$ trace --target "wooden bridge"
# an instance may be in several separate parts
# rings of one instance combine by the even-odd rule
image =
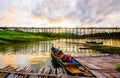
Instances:
[[[51,32],[56,33],[74,33],[79,35],[90,34],[99,33],[108,32],[106,33],[115,32],[120,32],[120,28],[115,28],[117,27],[111,28],[95,28],[91,27],[87,28],[59,28],[61,27],[57,28],[44,28],[30,27],[0,27],[0,30],[18,30],[26,32],[31,32],[36,33],[40,32],[45,33]]]

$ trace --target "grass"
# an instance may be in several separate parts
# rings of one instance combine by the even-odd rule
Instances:
[[[5,30],[0,30],[0,43],[4,43],[15,42],[19,42],[26,41],[24,42],[29,41],[39,41],[37,40],[42,41],[57,39],[62,38],[60,39],[65,38],[78,38],[78,35],[77,34],[69,33],[49,33],[51,32],[47,33],[48,32],[44,33],[32,33],[19,31],[15,31]]]
[[[8,43],[6,41],[2,40],[0,40],[0,42],[1,44],[6,43]]]
[[[7,31],[3,30],[5,31],[0,30],[0,43],[4,43],[15,42],[22,42],[26,41],[24,42],[29,41],[39,41],[37,40],[41,41],[52,40],[52,38],[48,37],[43,36],[45,37],[39,35],[39,36],[34,35],[36,34],[26,32],[16,31]]]
[[[116,54],[120,55],[120,47],[107,46],[99,44],[91,44],[88,46],[92,49],[97,50],[103,53],[105,53]]]
[[[116,70],[120,71],[120,64],[116,64],[115,67]]]
[[[35,33],[36,36],[40,36],[38,35],[43,36],[53,38],[57,39],[60,38],[78,38],[78,35],[73,33],[56,33],[48,32],[50,33],[45,32],[47,33]]]

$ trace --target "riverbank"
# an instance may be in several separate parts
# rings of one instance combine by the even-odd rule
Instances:
[[[120,39],[120,32],[110,32],[112,33],[102,32],[104,33],[99,33],[91,34],[81,35],[80,38],[84,38],[82,39],[87,38],[100,39]]]
[[[90,48],[101,52],[104,53],[116,54],[120,55],[120,47],[107,46],[106,45],[98,44],[88,44],[89,49]]]
[[[58,38],[64,39],[62,38],[73,39],[120,39],[120,32],[111,32],[109,33],[105,32],[101,33],[89,34],[80,35],[73,33],[66,33],[68,32],[64,33],[57,33],[48,32],[44,33],[35,33],[36,36],[40,36],[38,35],[43,36],[53,38],[59,39]]]
[[[76,34],[72,33],[66,33],[68,32],[64,33],[54,33],[50,32],[47,32],[43,33],[35,33],[36,36],[43,36],[57,39],[61,38],[62,39],[66,38],[69,39],[69,38],[76,39],[80,37]]]
[[[12,31],[4,30],[0,30],[0,44],[8,43],[19,42],[24,42],[37,41],[42,41],[53,40],[53,38],[42,36],[41,35],[37,36],[33,33],[24,32],[20,31]]]
[[[0,30],[0,43],[4,43],[15,42],[20,42],[24,41],[22,42],[31,41],[39,41],[37,40],[42,41],[44,41],[56,39],[65,39],[63,38],[70,39],[92,39],[90,38],[95,39],[120,39],[120,38],[119,35],[120,37],[120,32],[106,33],[99,33],[93,34],[83,35],[79,35],[72,33],[66,33],[68,32],[64,33],[54,33],[50,32],[42,33],[41,32],[37,33],[31,33],[27,32],[17,31],[13,30],[15,31],[9,30]]]

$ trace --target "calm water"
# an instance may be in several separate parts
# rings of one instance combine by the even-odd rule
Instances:
[[[11,65],[16,66],[31,65],[31,66],[34,71],[38,71],[38,69],[42,67],[44,65],[48,65],[52,67],[50,53],[49,54],[50,50],[50,49],[53,45],[54,46],[62,50],[67,54],[75,56],[103,56],[108,54],[103,54],[99,52],[89,49],[83,46],[81,43],[86,43],[84,42],[88,39],[76,39],[78,40],[72,39],[59,39],[61,40],[47,41],[42,41],[31,43],[19,43],[19,44],[17,43],[4,45],[0,45],[0,67],[11,64]],[[104,43],[104,45],[115,46],[120,47],[120,40],[99,40],[101,39],[97,40],[98,41],[103,41]]]

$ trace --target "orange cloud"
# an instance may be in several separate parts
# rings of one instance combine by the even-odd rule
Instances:
[[[40,21],[45,22],[49,24],[57,24],[62,22],[66,22],[64,21],[68,20],[65,16],[61,15],[60,16],[59,18],[55,19],[50,19],[45,17],[46,14],[43,12],[41,13],[37,16],[31,16],[31,20],[32,19],[36,21]]]
[[[9,8],[7,9],[6,9],[9,14],[14,15],[18,14],[19,12],[17,9]]]
[[[55,24],[63,22],[67,20],[67,18],[63,16],[62,16],[58,19],[47,19],[47,22],[51,24]]]
[[[37,16],[32,16],[31,18],[34,20],[39,20],[41,19]]]
[[[118,17],[114,16],[106,16],[105,19],[107,21],[114,21],[118,19]]]
[[[13,19],[14,18],[7,16],[9,17],[4,17],[4,19],[2,20],[0,20],[0,24],[13,24],[17,22],[19,20]]]
[[[14,24],[18,21],[19,21],[17,18],[18,13],[19,14],[18,10],[12,8],[8,8],[4,10],[5,12],[5,14],[0,17],[4,18],[1,20],[0,19],[0,24]]]
[[[44,20],[46,15],[46,12],[42,11],[44,12],[41,12],[37,15],[30,16],[32,17],[30,18],[36,21],[43,20]]]

